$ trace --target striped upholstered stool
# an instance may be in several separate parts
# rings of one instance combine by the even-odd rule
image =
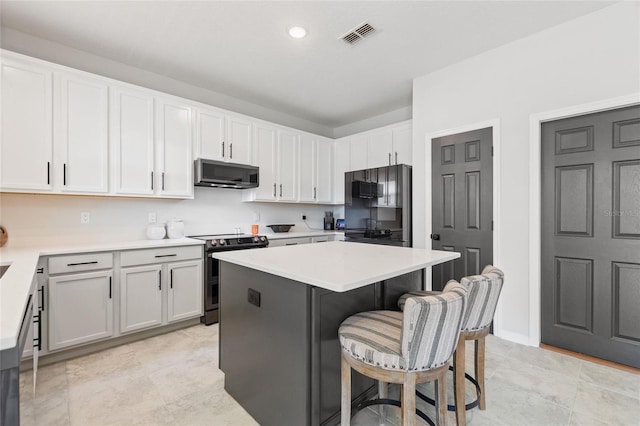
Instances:
[[[468,306],[462,322],[460,336],[455,353],[453,366],[454,374],[454,389],[456,418],[458,426],[464,426],[466,422],[466,410],[479,406],[482,411],[486,408],[484,370],[485,354],[485,337],[489,332],[504,279],[503,271],[491,265],[487,265],[480,275],[470,276],[462,278],[460,282],[468,291]],[[465,344],[467,340],[475,340],[474,361],[475,379],[465,373]],[[465,376],[476,386],[477,398],[474,402],[465,405]],[[401,309],[406,309],[406,303],[414,297],[423,297],[427,295],[442,294],[438,292],[412,292],[404,295],[399,299],[398,304]],[[425,399],[430,400],[419,393],[417,394]],[[454,410],[450,405],[449,409]]]
[[[406,300],[404,312],[388,311],[373,311],[360,313],[347,318],[339,327],[339,336],[342,349],[342,389],[341,416],[342,426],[349,426],[351,415],[351,367],[362,374],[382,382],[402,384],[402,394],[401,401],[403,425],[415,425],[416,415],[415,387],[417,383],[435,381],[437,422],[441,425],[446,424],[446,377],[449,361],[457,345],[466,304],[467,288],[456,282],[449,282],[441,294],[436,296],[412,297]]]

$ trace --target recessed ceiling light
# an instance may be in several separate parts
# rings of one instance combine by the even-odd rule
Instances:
[[[289,35],[294,38],[301,38],[305,37],[307,32],[305,28],[297,26],[296,26],[289,28]]]

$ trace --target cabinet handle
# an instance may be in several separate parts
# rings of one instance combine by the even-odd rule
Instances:
[[[109,277],[109,299],[113,298],[112,297],[112,277]]]
[[[151,189],[153,192],[154,188],[154,173],[155,172],[151,171]]]
[[[226,142],[222,141],[222,155],[223,159],[225,155],[225,143]]]
[[[230,159],[234,158],[233,157],[233,153],[232,149],[233,145],[232,142],[229,146],[230,154]]]
[[[44,295],[44,286],[40,286],[42,287],[37,291],[40,292],[40,310],[43,311],[45,310]]]
[[[42,323],[41,314],[39,311],[38,316],[38,322],[37,320],[38,326],[38,341],[37,345],[38,351],[41,351],[42,349]]]
[[[298,245],[298,243],[285,243],[286,246]]]
[[[165,174],[166,173],[162,172],[161,179],[162,183],[162,187],[161,187],[164,192],[165,188]]]
[[[398,163],[398,154],[399,153],[395,152],[395,165],[399,164]]]
[[[279,194],[281,198],[282,196],[282,190],[283,186],[282,184],[278,185],[280,186],[280,194]]]
[[[314,197],[313,195],[314,201],[317,197],[317,187],[314,187]]]
[[[91,261],[89,262],[84,262],[72,263],[68,263],[67,266],[74,266],[83,265],[98,264],[98,261]]]
[[[276,183],[274,183],[273,186],[273,196],[276,197]]]
[[[161,290],[161,280],[162,282],[161,273],[163,271],[159,270],[159,290]]]
[[[389,165],[393,164],[391,162],[391,153],[389,153],[388,156],[389,160],[387,161],[389,161]]]
[[[66,186],[66,170],[67,166],[65,162],[63,165],[63,186]]]
[[[50,182],[50,162],[47,162],[47,183],[49,186]]]
[[[171,269],[170,272],[170,287],[172,290],[173,286],[173,269]]]
[[[165,255],[155,255],[155,258],[172,257],[174,257],[178,255],[176,254],[167,254]]]

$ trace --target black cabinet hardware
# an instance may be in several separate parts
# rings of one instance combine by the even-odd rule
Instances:
[[[225,153],[225,143],[223,140],[222,145],[222,156],[224,159]]]
[[[47,162],[47,183],[49,186],[50,182],[50,162]]]
[[[86,262],[70,263],[66,265],[68,266],[74,266],[83,265],[98,264],[98,261],[91,261],[90,262]]]
[[[165,255],[155,255],[155,258],[172,257],[174,257],[178,255],[176,254],[167,254]]]
[[[162,183],[162,187],[161,187],[164,192],[165,188],[165,174],[163,171],[161,177]]]
[[[280,184],[280,197],[282,197],[282,190],[283,186],[284,185]]]
[[[170,272],[170,287],[172,290],[173,286],[173,269],[171,269]]]
[[[65,162],[63,165],[63,185],[66,186],[66,166],[67,166]]]
[[[233,157],[233,153],[232,149],[233,145],[232,142],[229,146],[230,154],[230,159],[234,158]]]
[[[109,277],[109,299],[113,298],[112,297],[112,277]]]
[[[274,183],[273,186],[273,195],[275,198],[276,194],[276,183]]]
[[[154,173],[155,172],[151,171],[151,188],[152,192],[154,188]]]
[[[43,311],[45,310],[44,288],[44,284],[38,291],[40,294],[40,310]]]
[[[44,272],[44,267],[40,267],[42,268],[39,268],[35,271],[39,274],[45,273]]]
[[[161,272],[163,271],[159,270],[159,290],[161,290],[161,281],[162,283]]]
[[[432,240],[440,240],[440,234],[431,234],[431,236],[430,236]]]

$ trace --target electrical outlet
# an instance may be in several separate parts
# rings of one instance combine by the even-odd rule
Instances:
[[[81,212],[80,217],[80,223],[83,224],[89,224],[90,222],[90,213],[88,212]]]
[[[155,212],[151,212],[149,213],[148,214],[148,224],[155,224],[157,221],[157,216]]]

